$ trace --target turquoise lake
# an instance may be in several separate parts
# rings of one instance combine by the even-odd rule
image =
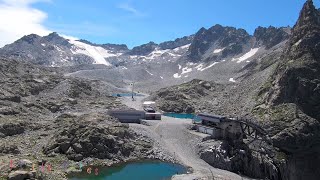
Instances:
[[[92,167],[92,173],[88,174],[86,170],[88,168],[84,168],[82,172],[73,174],[70,175],[69,179],[72,180],[164,180],[171,179],[172,176],[176,174],[183,174],[187,173],[187,169],[183,166],[176,164],[161,162],[139,162],[135,163],[130,163],[118,166],[112,167],[98,167],[98,175],[95,175],[95,171],[96,167]]]
[[[195,115],[193,114],[186,114],[172,113],[164,113],[163,115],[165,116],[177,118],[184,119],[194,119]]]

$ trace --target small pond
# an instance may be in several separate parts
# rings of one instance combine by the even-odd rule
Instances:
[[[132,93],[115,93],[113,94],[112,95],[112,96],[117,97],[131,97],[132,95]],[[145,96],[142,94],[134,93],[133,96]]]
[[[194,119],[195,115],[193,114],[187,114],[173,113],[163,113],[164,116],[173,117],[173,118],[186,119]]]
[[[91,175],[87,173],[87,168],[83,168],[83,171],[79,173],[74,173],[69,176],[69,180],[164,180],[171,179],[172,176],[176,174],[183,174],[187,173],[187,169],[183,166],[176,164],[161,162],[138,162],[134,163],[130,163],[122,165],[111,167],[92,167]]]

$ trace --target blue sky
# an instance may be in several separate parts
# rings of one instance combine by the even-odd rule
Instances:
[[[305,0],[75,0],[11,0],[13,2],[21,3],[21,1],[28,1],[26,7],[30,10],[40,11],[44,17],[38,19],[37,23],[43,28],[49,31],[55,31],[59,33],[91,41],[97,43],[120,43],[126,44],[131,47],[153,41],[157,43],[196,33],[202,27],[208,28],[216,24],[246,29],[251,35],[257,26],[267,26],[272,25],[277,27],[284,26],[293,26],[297,19],[300,11]],[[314,0],[315,5],[319,8],[320,0]],[[10,1],[10,0],[0,0],[0,1]]]

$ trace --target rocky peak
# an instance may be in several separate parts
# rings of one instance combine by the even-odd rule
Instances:
[[[290,37],[289,42],[286,46],[282,56],[281,60],[272,77],[272,86],[268,92],[266,98],[267,104],[275,106],[284,103],[294,103],[302,109],[302,111],[313,118],[320,119],[320,108],[319,104],[320,100],[320,58],[320,48],[319,44],[320,40],[320,14],[314,6],[312,1],[308,0],[304,5],[297,22],[293,29],[292,35]]]
[[[289,34],[285,31],[287,29],[283,28],[278,28],[271,26],[267,27],[269,28],[259,26],[255,31],[254,33],[254,37],[255,37],[259,46],[262,45],[266,47],[266,49],[270,49],[272,47],[289,38]]]
[[[44,41],[45,41],[49,42],[53,44],[57,44],[65,46],[71,46],[68,41],[69,40],[67,40],[64,38],[60,36],[59,35],[58,33],[54,32],[52,33],[51,33],[47,36],[45,36],[41,39]]]
[[[152,42],[150,42],[146,44],[144,44],[140,46],[135,47],[127,54],[132,55],[141,55],[145,56],[151,53],[158,45],[155,43],[151,41]]]
[[[292,59],[298,58],[304,55],[313,56],[311,57],[315,59],[319,59],[320,55],[319,46],[315,43],[320,41],[320,14],[313,4],[313,0],[308,0],[304,5],[302,10],[301,10],[299,18],[293,29],[289,44],[285,50],[285,55]],[[306,60],[311,58],[307,58]]]
[[[127,46],[128,45],[122,44],[112,44],[108,43],[106,44],[102,44],[101,47],[102,47],[109,50],[118,51],[127,51],[129,50]]]
[[[307,0],[303,7],[303,9],[301,10],[299,18],[295,26],[294,27],[294,31],[298,31],[306,26],[310,26],[314,27],[315,26],[319,26],[320,22],[319,16],[319,12],[315,7],[312,0]]]
[[[15,42],[26,42],[30,44],[32,44],[37,41],[41,39],[41,36],[40,36],[36,34],[29,34],[31,35],[26,35],[24,36],[20,39]]]
[[[250,35],[243,29],[238,29],[231,27],[224,27],[218,24],[208,29],[202,28],[196,33],[189,49],[189,58],[190,58],[194,61],[198,60],[196,59],[201,59],[201,56],[205,54],[207,50],[208,50],[214,45],[215,47],[222,48],[226,48],[227,53],[224,53],[226,56],[232,54],[238,54],[242,52],[242,48],[241,45],[246,43],[250,40]],[[228,51],[227,45],[228,46],[232,46],[230,45],[238,47],[236,51],[234,51],[231,47],[232,51]]]
[[[194,37],[194,35],[190,35],[192,36],[187,36],[180,38],[178,38],[173,41],[167,41],[159,44],[159,47],[164,50],[165,49],[175,49],[175,48],[183,46],[191,43]]]

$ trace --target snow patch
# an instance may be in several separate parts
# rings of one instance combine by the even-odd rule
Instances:
[[[146,72],[152,76],[154,75],[147,70],[145,70]]]
[[[298,46],[302,41],[302,39],[301,39],[295,43],[294,46]]]
[[[179,73],[176,73],[172,76],[175,78],[181,78],[181,74],[180,76]]]
[[[123,70],[127,70],[129,68],[125,67],[122,67]]]
[[[41,45],[44,47],[47,45],[43,43]]]
[[[246,60],[250,58],[256,54],[258,52],[259,48],[253,48],[255,49],[251,49],[250,51],[239,58],[237,59],[237,63],[239,63]]]
[[[233,79],[235,78],[230,78],[229,81],[234,83],[237,82]]]
[[[60,52],[64,52],[60,49],[62,48],[57,47],[59,46],[54,45],[54,48],[58,50]]]
[[[186,68],[182,68],[182,72],[181,75],[184,74],[192,72],[192,68],[184,67]]]
[[[70,43],[74,45],[71,51],[72,51],[73,54],[83,54],[91,57],[95,60],[95,64],[103,64],[109,66],[111,66],[111,64],[105,60],[105,58],[118,56],[121,54],[113,54],[111,53],[107,50],[101,47],[97,47],[86,44],[75,40],[69,40]]]
[[[203,64],[202,63],[198,65],[195,67],[199,72],[202,68],[203,66]]]
[[[179,64],[178,63],[179,70],[183,67]]]
[[[224,49],[224,48],[220,49],[216,49],[212,52],[215,54],[222,52]]]
[[[178,47],[172,50],[176,52],[177,51],[186,49],[190,47],[191,43],[183,46]]]
[[[214,62],[214,63],[204,68],[200,69],[200,71],[203,71],[208,69],[219,63],[220,62]]]
[[[196,63],[190,62],[187,63],[188,66],[192,66],[196,65]]]
[[[202,67],[204,66],[202,63],[195,67],[198,71],[203,71],[208,69],[219,63],[220,62],[215,62],[210,65],[206,67]]]
[[[161,76],[160,77],[161,79],[165,79]]]

